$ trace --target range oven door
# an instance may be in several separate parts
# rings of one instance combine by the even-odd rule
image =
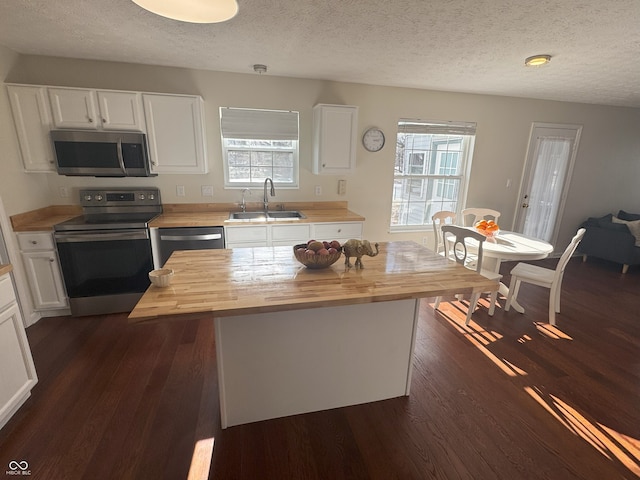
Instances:
[[[130,311],[150,284],[148,274],[153,268],[151,245],[147,229],[131,229],[130,230],[79,232],[55,232],[55,238],[67,293],[70,299],[72,314],[84,315],[117,311]],[[95,309],[84,307],[74,313],[74,306],[79,304],[75,299],[79,299],[80,304],[97,305]]]

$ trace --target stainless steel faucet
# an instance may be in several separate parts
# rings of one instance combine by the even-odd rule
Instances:
[[[264,210],[266,214],[268,211],[268,199],[267,184],[270,183],[271,185],[270,194],[272,197],[275,196],[275,188],[273,182],[271,178],[267,177],[265,180],[264,185],[264,196],[263,198]]]
[[[240,205],[242,213],[246,211],[246,204],[245,197],[245,193],[249,193],[247,194],[251,195],[251,190],[247,188],[243,189],[242,190],[242,200]]]

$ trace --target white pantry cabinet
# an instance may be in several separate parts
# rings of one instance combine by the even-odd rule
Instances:
[[[50,107],[45,87],[35,86],[9,85],[7,87],[22,159],[25,170],[31,172],[55,172],[55,165],[53,149],[49,134],[53,124],[51,116]]]
[[[48,232],[17,233],[18,240],[35,310],[44,310],[68,308],[68,301],[56,249],[52,234]]]
[[[105,91],[89,89],[69,88],[48,88],[48,92],[52,111],[54,124],[57,128],[118,130],[145,131],[144,119],[142,107],[141,95],[136,92]]]
[[[17,304],[10,273],[6,273],[0,277],[0,429],[4,426],[11,417],[28,398],[33,387],[37,382],[37,377],[20,310]]]
[[[354,172],[356,164],[356,154],[358,119],[358,106],[319,104],[313,108],[313,174],[338,175],[349,174]]]
[[[167,173],[176,174],[205,174],[208,170],[205,144],[203,102],[202,97],[187,95],[150,94],[142,94],[143,100],[151,162],[151,172],[161,174]]]

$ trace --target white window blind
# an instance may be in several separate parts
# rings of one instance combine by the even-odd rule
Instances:
[[[287,111],[245,109],[237,108],[221,107],[221,131],[224,138],[252,139],[269,140],[298,140],[298,112]]]

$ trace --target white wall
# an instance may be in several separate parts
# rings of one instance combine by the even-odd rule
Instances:
[[[145,179],[103,179],[62,177],[55,175],[29,174],[30,182],[47,182],[51,193],[50,203],[71,203],[76,201],[77,189],[69,199],[59,198],[58,187],[153,185],[160,187],[164,203],[239,202],[239,190],[223,190],[218,106],[288,109],[300,111],[300,190],[277,190],[277,201],[347,200],[352,210],[366,217],[365,237],[377,241],[412,239],[420,242],[425,234],[392,234],[388,233],[396,127],[399,118],[475,121],[478,127],[467,205],[488,207],[500,210],[503,229],[511,227],[518,203],[518,190],[532,122],[579,124],[584,126],[561,232],[558,241],[558,249],[563,249],[580,222],[589,216],[615,212],[620,208],[640,213],[640,193],[637,187],[640,171],[640,109],[545,101],[506,97],[463,94],[278,77],[272,75],[240,74],[34,56],[19,56],[5,81],[9,82],[178,93],[199,94],[205,99],[207,136],[210,170],[208,175],[169,175]],[[385,131],[387,142],[382,151],[368,154],[360,145],[357,154],[357,173],[347,177],[347,195],[337,195],[337,177],[316,176],[311,173],[311,128],[312,108],[317,102],[359,105],[359,132],[375,124]],[[201,197],[200,185],[214,185],[214,197]],[[175,185],[186,185],[187,197],[175,197]],[[321,198],[314,195],[315,184],[324,188]],[[0,116],[7,122],[6,106],[0,105]],[[0,182],[0,194],[12,185]],[[262,194],[255,191],[250,200],[257,200]],[[506,189],[507,179],[512,179],[512,188]],[[16,170],[14,152],[11,157],[12,167]],[[32,203],[22,200],[27,211]]]

